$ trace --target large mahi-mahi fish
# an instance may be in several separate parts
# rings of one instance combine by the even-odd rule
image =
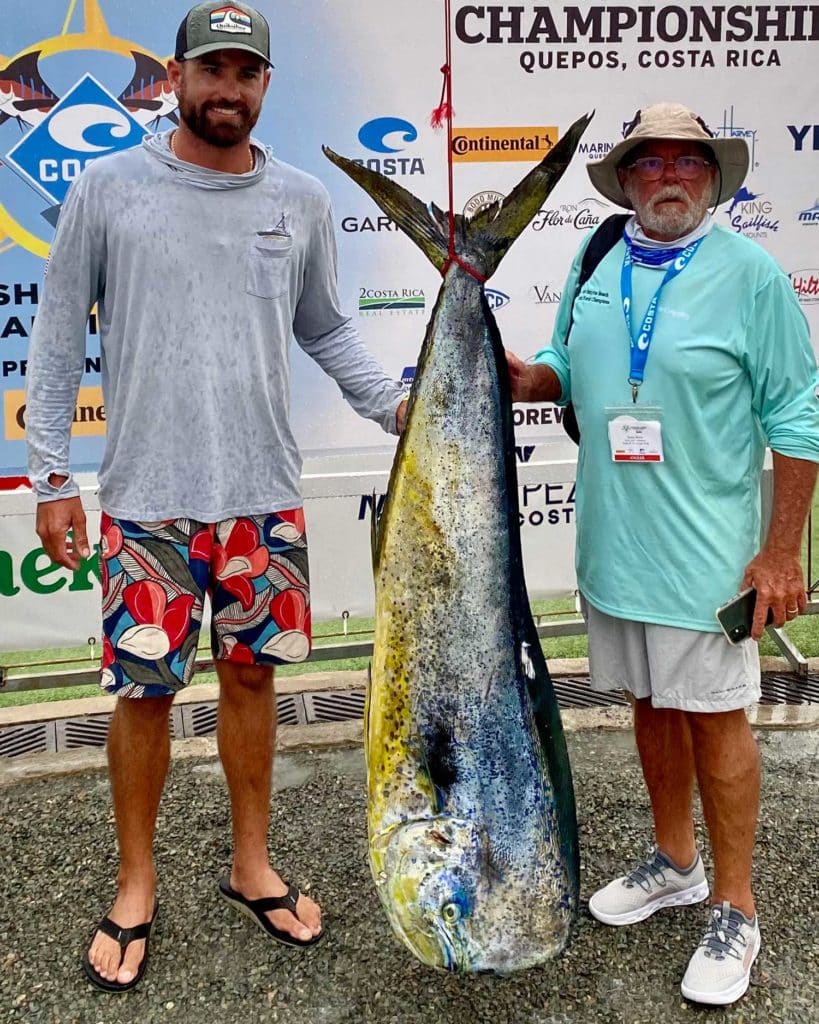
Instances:
[[[510,390],[501,337],[479,280],[455,261],[448,266],[448,219],[436,206],[427,207],[399,185],[324,148],[327,156],[365,189],[445,276],[424,341],[374,546],[376,624],[365,730],[368,771],[368,827],[370,863],[377,890],[394,931],[423,963],[446,970],[507,972],[534,965],[564,949],[576,909],[578,890],[577,830],[571,773],[557,703],[530,612],[523,575]],[[455,217],[456,252],[475,272],[488,279],[562,176],[591,117],[581,118],[505,200],[467,219]]]

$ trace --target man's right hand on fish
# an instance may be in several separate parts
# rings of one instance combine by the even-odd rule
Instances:
[[[513,402],[556,401],[560,396],[561,389],[558,377],[550,367],[543,364],[533,364],[523,361],[514,353],[509,350],[505,350]]]

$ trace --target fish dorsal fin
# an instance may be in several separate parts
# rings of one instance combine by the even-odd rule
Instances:
[[[364,189],[378,205],[425,254],[438,270],[444,268],[448,255],[448,239],[446,229],[446,215],[431,203],[429,208],[411,193],[393,180],[337,154],[324,145],[323,152],[328,158]]]
[[[580,118],[567,130],[542,161],[533,168],[515,187],[509,196],[501,203],[494,203],[465,223],[469,250],[480,254],[479,262],[483,264],[483,272],[487,278],[492,275],[512,244],[532,220],[570,163],[582,135],[593,117],[593,112]]]

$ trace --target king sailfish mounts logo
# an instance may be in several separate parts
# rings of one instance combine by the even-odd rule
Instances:
[[[161,59],[135,42],[110,33],[99,0],[85,0],[84,5],[68,0],[62,34],[33,42],[11,58],[0,56],[0,236],[9,240],[2,249],[19,246],[42,257],[47,256],[54,227],[70,185],[91,161],[138,145],[147,131],[161,127],[163,120],[175,124],[177,103]],[[226,6],[221,13],[234,11]]]

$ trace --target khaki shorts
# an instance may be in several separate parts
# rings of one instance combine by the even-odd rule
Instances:
[[[722,633],[712,633],[616,618],[601,612],[581,597],[581,610],[587,623],[589,644],[589,662],[592,688],[597,691],[623,689],[639,699],[651,698],[652,706],[698,712],[719,712],[745,708],[761,699],[758,644],[750,639],[736,645],[730,645]]]

